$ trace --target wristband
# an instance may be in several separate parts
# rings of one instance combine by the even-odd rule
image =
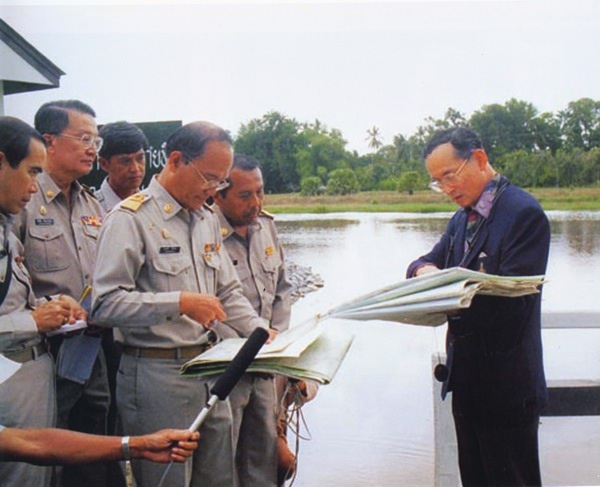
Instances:
[[[130,437],[128,436],[123,436],[121,442],[121,448],[123,459],[127,461],[131,460],[131,454],[129,444]]]

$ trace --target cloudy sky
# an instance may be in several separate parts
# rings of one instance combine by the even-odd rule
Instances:
[[[210,120],[236,133],[241,125],[274,109],[301,122],[319,121],[342,132],[350,149],[367,152],[367,128],[379,126],[384,142],[391,143],[394,134],[410,135],[430,116],[441,119],[449,106],[468,116],[486,104],[503,103],[512,97],[532,103],[540,112],[564,110],[569,102],[586,96],[600,101],[600,2],[593,0],[513,0],[345,2],[333,1],[169,1],[129,0],[127,6],[115,1],[96,0],[94,6],[80,6],[80,1],[0,0],[0,16],[63,71],[60,88],[5,97],[5,112],[31,122],[39,104],[54,99],[77,98],[89,103],[97,112],[99,124],[119,120],[138,122],[169,120]]]

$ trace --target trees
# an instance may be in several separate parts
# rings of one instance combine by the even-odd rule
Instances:
[[[304,194],[313,193],[326,185],[328,193],[345,194],[358,190],[367,191],[382,189],[408,191],[423,187],[428,178],[422,159],[423,148],[430,137],[437,130],[459,126],[470,126],[479,133],[493,165],[517,184],[528,187],[587,185],[600,185],[600,101],[584,98],[569,103],[566,109],[556,113],[541,113],[530,103],[513,98],[502,104],[484,105],[467,118],[455,108],[448,108],[442,118],[427,117],[424,124],[408,135],[400,134],[394,135],[391,144],[383,144],[379,127],[374,125],[367,131],[370,151],[361,155],[346,149],[347,144],[340,130],[329,128],[319,120],[309,123],[301,123],[274,110],[241,126],[235,141],[235,150],[257,158],[262,164],[267,192],[287,192],[300,190]]]

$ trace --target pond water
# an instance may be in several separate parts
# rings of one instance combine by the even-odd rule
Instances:
[[[355,334],[354,343],[333,382],[320,388],[317,398],[303,408],[310,440],[300,440],[299,471],[294,485],[298,487],[434,486],[434,447],[433,402],[440,400],[433,395],[432,360],[443,349],[445,326],[430,328],[377,321],[363,322],[330,319],[323,326],[341,327]],[[298,324],[353,298],[404,279],[407,264],[430,249],[446,226],[450,214],[352,214],[278,215],[277,224],[288,259],[309,267],[323,278],[325,287],[300,299],[293,307],[292,324]],[[543,312],[584,311],[600,313],[600,287],[597,280],[600,270],[600,212],[548,212],[552,227],[551,251],[543,300]],[[600,417],[569,417],[565,418],[543,418],[539,434],[544,485],[600,485]],[[592,329],[547,329],[543,331],[546,373],[549,380],[574,379],[600,380],[600,328]]]

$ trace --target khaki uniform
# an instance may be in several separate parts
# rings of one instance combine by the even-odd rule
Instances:
[[[154,178],[147,189],[125,200],[107,216],[100,238],[94,284],[93,319],[102,325],[118,327],[114,336],[123,344],[123,355],[117,381],[117,401],[126,434],[134,435],[167,427],[188,428],[208,399],[212,380],[181,377],[179,367],[192,357],[185,356],[190,346],[196,355],[206,329],[179,313],[179,302],[181,290],[218,295],[226,311],[228,325],[242,336],[247,336],[262,323],[245,298],[234,268],[222,245],[218,222],[210,210],[203,208],[193,211],[186,211]],[[184,485],[217,487],[234,485],[231,413],[228,401],[218,402],[200,430],[202,440],[192,459],[183,465],[174,465],[169,474],[170,485]],[[137,481],[143,485],[156,485],[165,467],[134,460],[133,466]],[[227,328],[222,324],[214,327],[218,333]]]
[[[244,294],[258,314],[276,330],[283,331],[289,327],[291,308],[291,284],[287,276],[282,247],[279,242],[276,228],[272,216],[262,212],[257,221],[249,226],[247,240],[236,233],[216,204],[214,209],[219,218],[224,244],[240,279],[244,290]],[[234,423],[234,443],[237,447],[236,452],[236,465],[241,487],[268,487],[277,485],[277,397],[274,378],[263,374],[253,374],[247,373],[243,377],[229,395]]]
[[[11,377],[0,385],[0,423],[9,427],[32,428],[46,428],[54,426],[56,411],[54,385],[53,362],[42,342],[42,337],[38,332],[36,324],[30,312],[35,308],[36,302],[30,282],[30,277],[18,257],[22,255],[23,247],[11,232],[12,218],[0,213],[0,284],[10,279],[8,290],[4,300],[0,305],[0,353],[6,357],[21,364],[21,368]],[[0,462],[0,482],[4,485],[24,485],[46,486],[50,485],[51,469],[17,462]],[[8,243],[10,250],[10,255],[6,252]],[[13,259],[9,266],[9,258]]]
[[[101,184],[100,188],[94,192],[95,197],[102,207],[105,213],[108,213],[112,208],[116,206],[121,202],[121,198],[117,195],[108,182],[108,177],[106,177]]]
[[[38,191],[18,217],[15,232],[24,245],[25,264],[32,278],[33,290],[37,296],[65,294],[78,299],[86,285],[92,285],[96,246],[104,212],[94,196],[78,182],[71,183],[71,202],[46,172],[37,177]],[[106,434],[106,418],[110,399],[104,355],[100,346],[101,337],[93,329],[68,338],[60,336],[52,337],[51,342],[54,353],[58,348],[58,369],[56,388],[58,412],[57,426],[95,434]],[[65,484],[69,484],[70,472],[84,472],[73,474],[73,479],[85,479],[88,487],[102,484],[102,479],[95,483],[95,479],[103,475],[101,467],[74,467],[65,467]],[[89,367],[85,371],[77,370],[82,357],[90,357]],[[62,363],[73,363],[78,364],[68,372],[61,372]]]

